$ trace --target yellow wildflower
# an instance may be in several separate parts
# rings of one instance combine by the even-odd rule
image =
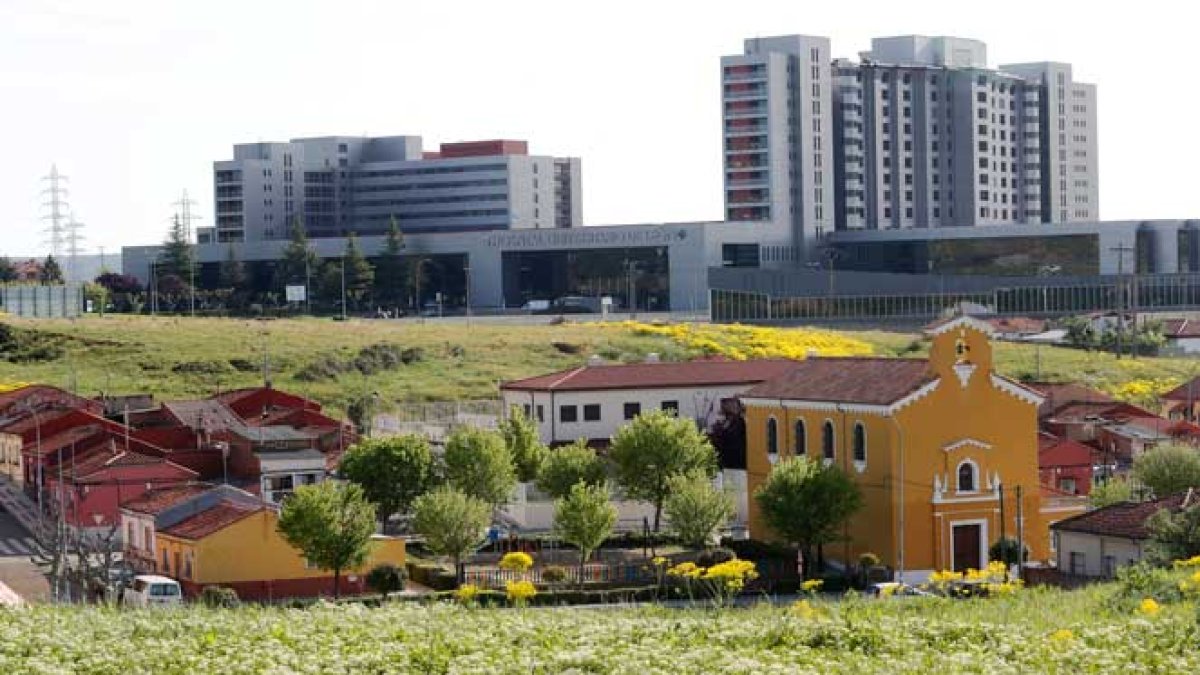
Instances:
[[[1075,635],[1071,629],[1058,629],[1050,635],[1050,641],[1061,643],[1070,641],[1074,639]]]
[[[818,609],[812,606],[808,600],[801,599],[794,602],[789,608],[789,612],[798,616],[803,619],[811,620],[819,617],[820,613]]]
[[[1187,559],[1174,561],[1174,566],[1178,568],[1187,567],[1200,567],[1200,554]]]
[[[518,572],[524,572],[531,568],[533,564],[533,559],[529,554],[522,552],[512,552],[503,556],[498,565],[501,569]]]
[[[506,594],[509,601],[516,605],[520,606],[524,605],[527,601],[537,595],[537,590],[534,584],[529,581],[523,580],[519,581],[508,582],[506,586]]]
[[[823,584],[823,579],[809,579],[811,580],[804,581],[801,586],[802,591],[809,593],[814,593],[820,590]]]
[[[1145,616],[1152,617],[1157,615],[1161,609],[1160,605],[1152,598],[1146,598],[1141,601],[1137,609],[1137,612]]]
[[[662,556],[658,556],[652,559],[651,564],[655,567],[662,567],[668,563],[668,559]]]
[[[473,603],[480,591],[479,587],[474,584],[463,584],[454,593],[456,599],[463,604],[468,604]]]

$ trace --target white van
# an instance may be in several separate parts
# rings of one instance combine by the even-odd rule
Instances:
[[[122,598],[126,605],[134,607],[146,607],[162,605],[182,604],[182,591],[178,582],[166,577],[154,575],[140,575],[135,577],[131,586],[125,589]]]

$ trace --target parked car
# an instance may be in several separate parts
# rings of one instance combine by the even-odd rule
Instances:
[[[866,594],[870,597],[878,598],[895,597],[909,597],[932,596],[932,594],[913,586],[897,582],[881,582],[872,584],[866,588]]]
[[[182,591],[178,582],[170,578],[156,575],[140,575],[135,577],[131,586],[125,589],[122,598],[124,604],[134,607],[145,607],[182,604]]]

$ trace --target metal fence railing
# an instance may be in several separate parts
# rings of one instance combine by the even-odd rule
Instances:
[[[654,582],[655,576],[649,565],[636,563],[624,563],[622,564],[586,564],[583,569],[583,582],[588,583],[625,583],[632,584]],[[492,567],[467,567],[464,571],[464,582],[484,588],[503,589],[510,581],[527,580],[537,585],[544,585],[543,572],[548,568],[536,567],[526,572],[520,572]],[[577,565],[564,565],[561,569],[566,575],[562,583],[579,583],[579,569]]]

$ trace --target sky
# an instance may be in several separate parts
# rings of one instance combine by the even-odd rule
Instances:
[[[741,52],[743,37],[801,33],[831,37],[835,56],[856,57],[874,37],[900,34],[954,35],[985,40],[990,64],[1049,60],[1073,63],[1076,80],[1098,84],[1101,214],[1104,219],[1200,218],[1200,195],[1192,168],[1200,143],[1200,88],[1192,85],[1194,27],[1181,3],[1145,0],[1133,8],[1115,3],[1010,0],[981,12],[979,3],[863,0],[853,3],[727,1],[721,3],[660,1],[550,2],[227,0],[0,0],[0,232],[0,256],[44,254],[42,178],[54,163],[70,180],[70,204],[85,228],[86,252],[161,242],[184,189],[198,204],[199,226],[212,225],[211,162],[232,157],[232,144],[325,135],[422,135],[426,149],[450,141],[496,138],[527,139],[532,153],[582,157],[584,222],[589,225],[721,219],[719,56]]]

